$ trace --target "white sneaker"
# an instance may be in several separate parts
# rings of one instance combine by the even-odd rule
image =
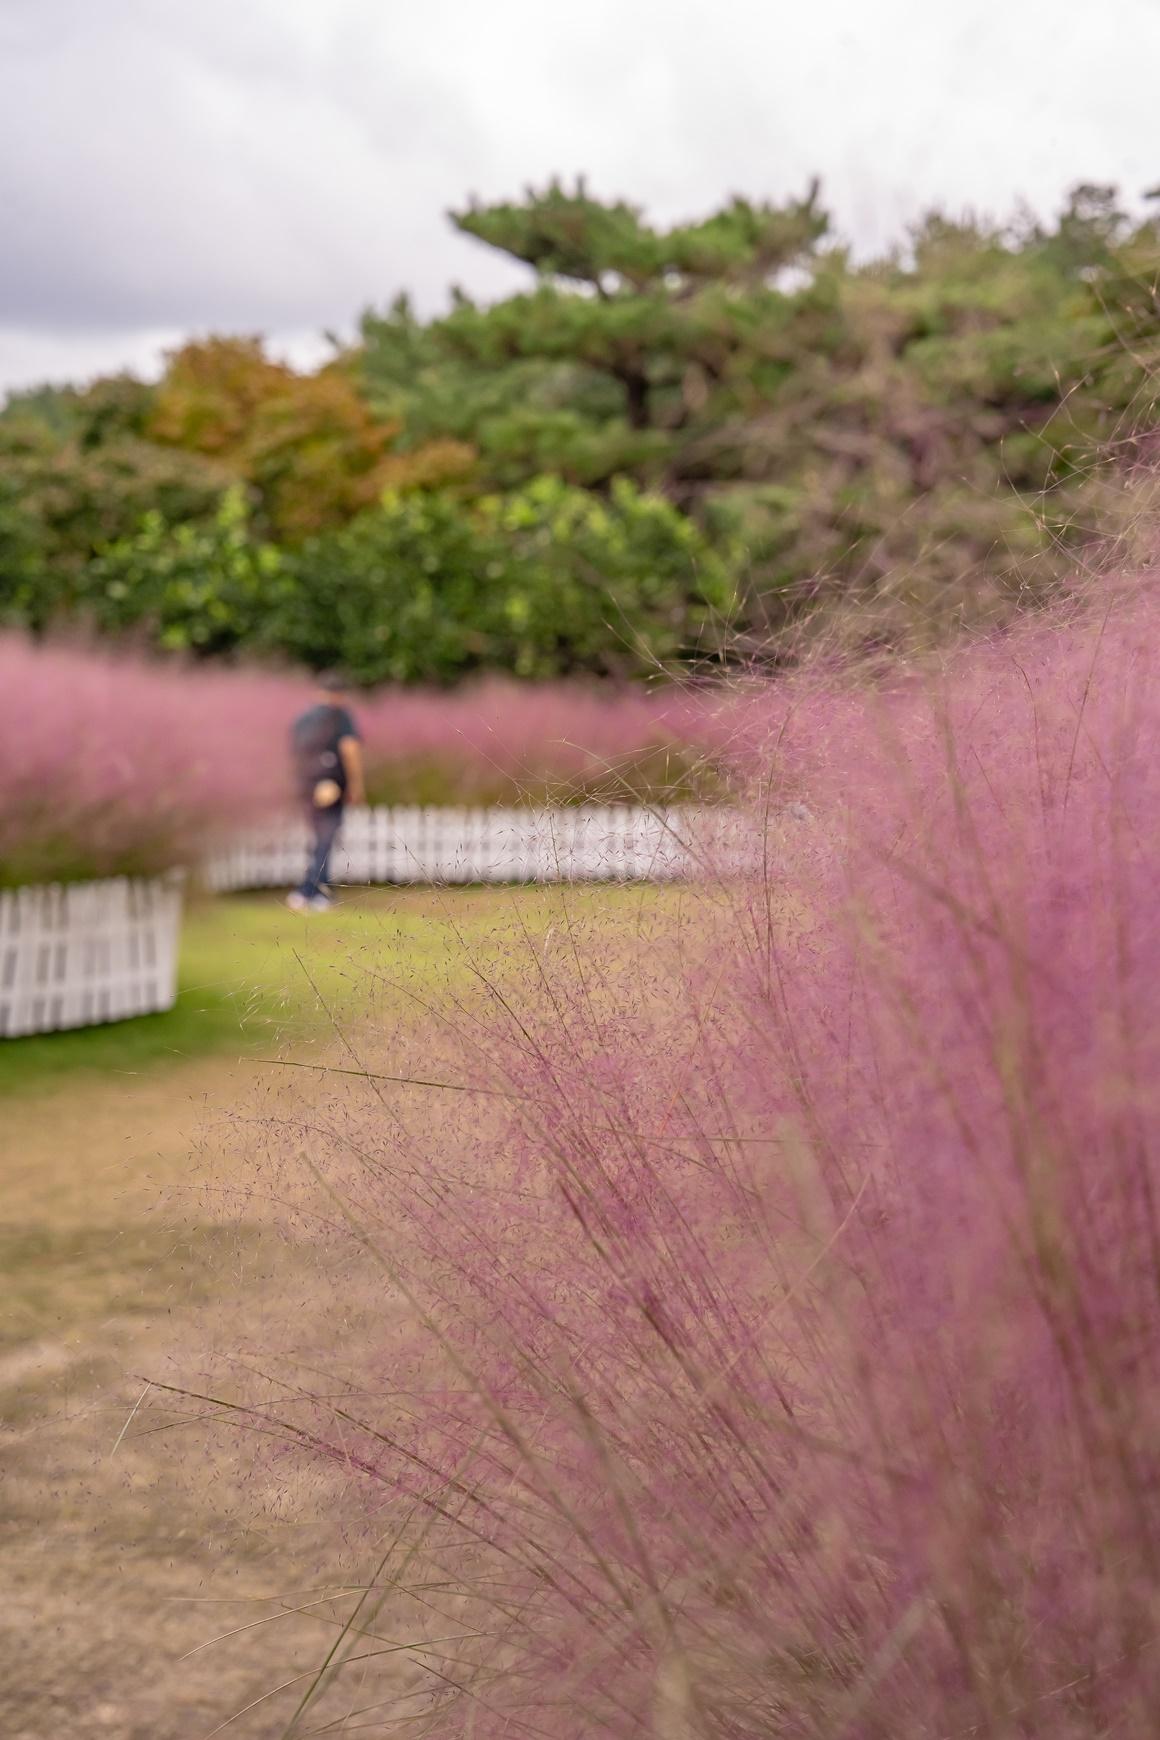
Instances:
[[[306,904],[309,910],[315,912],[323,912],[331,910],[334,904],[333,900],[326,895],[320,893],[309,900]]]
[[[303,912],[307,910],[309,904],[305,896],[300,891],[294,890],[286,896],[285,905],[293,912]]]

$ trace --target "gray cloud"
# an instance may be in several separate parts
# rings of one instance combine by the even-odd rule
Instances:
[[[315,74],[304,43],[272,28],[268,47],[250,25],[236,32],[227,6],[153,10],[121,3],[77,16],[71,9],[55,43],[40,37],[8,58],[5,79],[16,84],[0,107],[0,158],[8,167],[0,186],[9,263],[0,290],[0,319],[25,326],[68,329],[182,325],[303,326],[347,313],[352,300],[405,281],[418,193],[437,198],[437,171],[446,149],[437,142],[415,161],[423,114],[442,114],[443,135],[469,160],[473,145],[446,94],[386,63],[374,88],[342,90],[342,64],[326,43]]]
[[[1151,87],[1160,49],[1160,11],[1151,0],[1112,0],[1099,13],[1085,0],[965,0],[951,8],[920,0],[808,0],[630,0],[424,0],[100,0],[0,0],[0,207],[4,212],[0,305],[0,382],[32,378],[55,357],[96,369],[118,355],[140,364],[166,336],[207,328],[272,331],[293,348],[308,331],[349,323],[360,307],[409,287],[431,309],[454,279],[487,296],[518,282],[518,273],[452,232],[442,213],[473,189],[486,197],[514,193],[527,181],[585,169],[595,189],[636,197],[664,218],[695,213],[732,191],[785,197],[818,171],[841,229],[864,249],[880,246],[931,203],[1009,211],[1018,196],[1049,209],[1078,177],[1116,179],[1133,192],[1160,179]]]

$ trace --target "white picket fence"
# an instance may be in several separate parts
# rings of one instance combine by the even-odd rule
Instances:
[[[588,881],[675,880],[692,874],[703,850],[706,832],[721,832],[710,823],[713,812],[685,808],[652,809],[627,806],[580,806],[554,809],[371,808],[350,811],[331,860],[331,881],[336,884],[483,883]],[[306,824],[287,820],[258,830],[213,859],[206,868],[206,882],[216,891],[294,886],[303,876],[310,848]]]
[[[581,806],[557,809],[359,809],[349,814],[330,869],[335,884],[407,884],[672,881],[732,869],[746,870],[761,860],[761,834],[742,813],[718,809]],[[167,1010],[175,1001],[181,906],[180,878],[118,879],[63,886],[29,886],[0,891],[0,1038],[67,1029]],[[240,840],[205,866],[205,880],[213,891],[293,887],[303,876],[311,843],[302,821],[282,821]]]
[[[67,1029],[170,1009],[175,1001],[181,898],[180,879],[170,877],[154,880],[115,879],[62,886],[29,886],[0,891],[0,1038]]]

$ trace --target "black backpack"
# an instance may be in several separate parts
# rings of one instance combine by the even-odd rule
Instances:
[[[341,788],[345,786],[345,776],[338,745],[344,731],[343,710],[336,706],[320,705],[311,709],[295,722],[290,733],[296,781],[300,796],[310,802],[319,781],[332,780]]]

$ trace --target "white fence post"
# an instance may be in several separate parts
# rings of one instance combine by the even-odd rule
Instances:
[[[737,869],[753,853],[747,830],[738,816],[687,807],[652,809],[642,806],[577,805],[550,809],[380,808],[350,812],[334,855],[332,877],[335,884],[671,880],[697,875],[709,862],[726,869],[719,850],[728,835],[730,865]],[[220,891],[294,886],[301,879],[310,845],[302,822],[271,825],[214,858],[205,870],[209,887]]]
[[[168,1010],[175,1001],[182,890],[177,877],[152,880],[117,879],[67,885],[29,886],[0,891],[0,1038],[55,1031]]]

